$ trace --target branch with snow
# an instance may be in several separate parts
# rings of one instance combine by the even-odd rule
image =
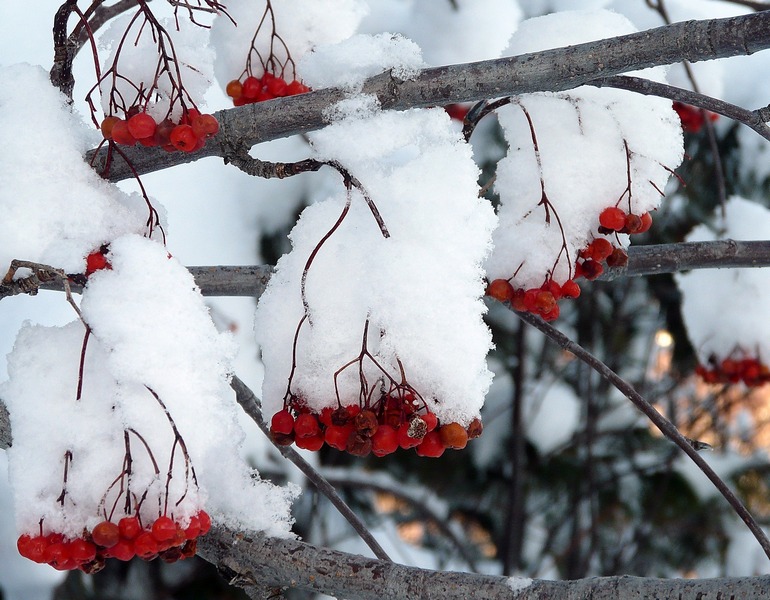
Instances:
[[[376,96],[382,109],[399,110],[481,100],[542,91],[563,91],[638,69],[681,62],[707,60],[750,54],[770,47],[770,11],[723,19],[684,22],[619,37],[524,55],[471,63],[424,69],[413,79],[402,81],[387,72],[368,79],[363,85],[361,93]],[[168,153],[159,148],[127,148],[124,152],[138,176],[210,156],[228,157],[232,147],[250,145],[317,130],[328,124],[325,112],[347,96],[345,91],[333,88],[220,111],[214,114],[220,125],[219,133],[200,151]],[[114,158],[107,178],[114,182],[134,176],[134,172],[122,159]],[[87,152],[86,159],[99,172],[103,172],[107,157],[107,149]]]

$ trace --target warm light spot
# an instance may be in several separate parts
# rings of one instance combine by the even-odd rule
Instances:
[[[673,345],[674,341],[673,337],[669,331],[661,329],[656,332],[655,337],[655,343],[658,347],[663,348],[669,348]]]

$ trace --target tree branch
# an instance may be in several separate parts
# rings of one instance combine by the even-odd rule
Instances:
[[[720,240],[721,241],[694,242],[628,247],[629,261],[624,267],[607,267],[599,280],[613,280],[620,277],[636,277],[701,269],[720,268],[761,268],[770,266],[770,241],[754,241]],[[251,266],[193,266],[188,268],[204,296],[252,297],[260,298],[274,269],[269,265]],[[39,289],[46,290],[63,291],[63,281],[52,272],[52,278],[44,281],[34,277],[8,283],[0,281],[0,299],[24,293],[33,294]],[[82,292],[83,286],[70,281],[71,292]]]
[[[395,564],[313,546],[291,539],[269,538],[258,532],[237,532],[216,526],[209,534],[200,538],[198,547],[201,557],[218,566],[225,578],[242,586],[258,584],[262,587],[286,588],[290,587],[358,600],[450,600],[455,599],[514,600],[549,600],[573,598],[590,598],[594,600],[611,600],[635,598],[677,598],[681,600],[703,600],[707,598],[729,598],[756,599],[770,597],[770,576],[738,578],[700,579],[656,579],[625,576],[593,578],[565,581],[533,580],[467,573],[434,571]]]
[[[413,80],[399,81],[386,72],[367,80],[363,86],[363,93],[376,95],[383,109],[400,110],[472,101],[543,91],[562,91],[629,71],[678,62],[707,60],[750,54],[770,47],[770,12],[765,11],[731,18],[677,23],[625,36],[513,57],[422,70]],[[126,156],[140,175],[211,156],[225,157],[238,140],[250,146],[263,142],[319,129],[327,123],[323,112],[347,95],[341,89],[325,89],[314,92],[220,111],[215,114],[220,126],[219,133],[197,152],[166,152],[158,148],[126,148]],[[114,182],[132,177],[133,173],[121,158],[114,157],[107,179]],[[86,159],[99,173],[104,171],[107,149],[88,151]]]

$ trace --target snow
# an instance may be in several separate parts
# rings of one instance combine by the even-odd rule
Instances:
[[[480,262],[487,252],[494,219],[490,206],[478,199],[476,179],[478,170],[443,110],[382,112],[373,117],[341,120],[310,136],[318,159],[335,159],[358,178],[378,209],[391,237],[385,238],[358,190],[353,190],[351,206],[337,230],[321,246],[306,274],[307,319],[300,328],[291,391],[303,397],[315,410],[336,404],[335,373],[361,354],[363,335],[368,332],[368,348],[385,371],[379,369],[367,358],[360,361],[372,386],[381,378],[401,380],[399,360],[408,380],[441,420],[468,423],[477,416],[491,377],[484,358],[490,346],[490,334],[481,320],[483,312]],[[305,209],[291,234],[293,251],[281,259],[258,308],[256,326],[266,372],[262,398],[267,416],[282,408],[292,365],[294,335],[304,313],[301,281],[304,268],[317,245],[345,210],[346,195],[340,184],[334,195]],[[336,377],[342,404],[358,403],[360,385],[357,366]]]
[[[514,597],[518,596],[518,593],[526,589],[532,585],[533,581],[531,578],[521,577],[507,577],[507,583],[508,587],[514,592]]]
[[[124,118],[126,110],[134,106],[145,109],[158,123],[168,116],[174,123],[179,121],[184,108],[203,105],[202,99],[213,78],[213,49],[208,45],[206,30],[183,19],[171,17],[147,20],[140,7],[136,12],[129,12],[115,19],[100,38],[105,59],[102,65],[100,88],[95,94],[97,101],[101,96],[101,106],[104,116],[113,115]]]
[[[4,83],[0,90],[0,126],[4,132],[4,152],[0,167],[0,211],[4,215],[0,222],[0,269],[6,269],[12,259],[26,260],[46,264],[69,273],[82,273],[85,268],[85,257],[110,239],[129,232],[144,232],[148,214],[144,200],[136,194],[129,195],[103,181],[83,159],[84,152],[95,144],[95,137],[81,121],[70,112],[62,95],[50,85],[47,74],[40,68],[27,65],[0,67],[0,75]],[[35,133],[30,136],[30,123],[34,123]],[[28,168],[39,164],[41,168]]]
[[[766,331],[765,320],[753,318],[757,308],[770,302],[770,282],[764,269],[709,269],[677,274],[676,281],[682,295],[682,313],[689,337],[702,365],[706,365],[712,356],[719,362],[725,358],[759,358],[766,365],[770,359],[770,332]],[[753,201],[733,196],[725,205],[725,218],[717,213],[712,224],[699,225],[687,236],[686,241],[707,241],[720,239],[753,240],[769,239],[770,235],[770,210]]]
[[[229,0],[226,4],[228,13],[237,26],[225,15],[217,15],[211,30],[211,40],[217,51],[215,63],[215,76],[223,89],[229,81],[240,78],[247,67],[247,57],[252,53],[250,74],[261,78],[266,62],[269,70],[277,75],[282,74],[287,82],[303,77],[301,70],[296,72],[290,61],[284,71],[288,59],[297,61],[320,44],[335,44],[352,36],[367,11],[365,4],[360,0],[286,0],[272,3],[276,30],[280,36],[280,40],[272,38],[272,21],[269,13],[265,13],[266,3],[262,0]],[[265,21],[261,28],[259,24],[264,16]],[[271,64],[270,57],[275,58]]]
[[[510,278],[515,288],[538,288],[550,277],[560,284],[573,278],[577,252],[602,235],[598,230],[600,212],[607,207],[618,206],[627,213],[639,215],[656,209],[672,170],[678,166],[683,156],[681,125],[668,100],[617,90],[582,87],[565,93],[542,93],[522,96],[496,112],[509,146],[508,155],[498,163],[495,187],[502,199],[498,214],[501,222],[493,237],[494,251],[486,264],[489,279]],[[528,20],[522,24],[513,37],[507,53],[520,54],[628,33],[634,30],[628,19],[609,11],[569,11]],[[605,236],[616,247],[627,247],[628,235],[614,234]],[[664,70],[656,68],[638,74],[659,81],[663,79]]]
[[[398,34],[382,33],[375,35],[356,35],[340,43],[320,45],[299,60],[298,69],[302,73],[304,82],[312,88],[339,87],[351,91],[359,91],[365,80],[386,70],[390,70],[393,77],[402,80],[413,79],[425,64],[422,59],[420,47],[410,40]]]

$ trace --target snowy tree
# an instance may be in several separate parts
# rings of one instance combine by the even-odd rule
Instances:
[[[624,597],[634,595],[766,597],[770,543],[763,527],[767,506],[766,391],[770,370],[762,310],[768,290],[761,266],[768,265],[768,115],[764,73],[770,15],[762,2],[695,0],[544,2],[518,0],[215,0],[66,2],[60,6],[3,6],[0,16],[24,33],[7,36],[3,70],[0,250],[7,370],[0,387],[0,441],[10,477],[0,499],[14,505],[15,517],[3,525],[3,594],[28,598],[58,581],[51,573],[70,572],[60,597],[149,597],[198,578],[194,554],[217,567],[223,581],[261,598],[302,590],[344,597]],[[117,594],[109,588],[128,576],[137,590]],[[44,36],[53,19],[53,62]]]

